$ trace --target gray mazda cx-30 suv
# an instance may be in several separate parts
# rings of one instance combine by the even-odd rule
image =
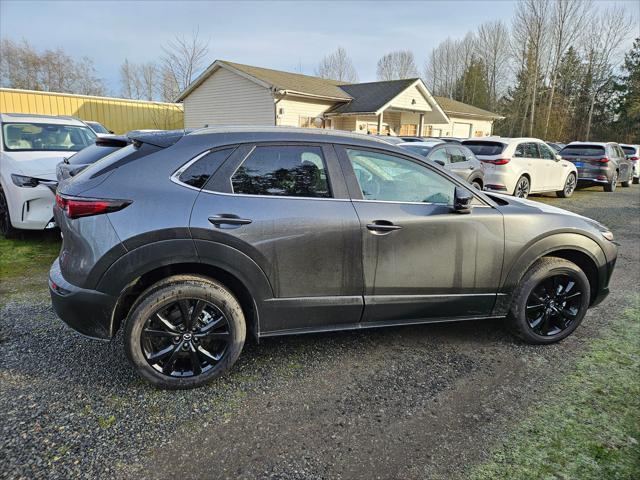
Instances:
[[[50,292],[56,312],[70,327],[91,338],[110,339],[123,327],[126,353],[140,375],[159,387],[186,388],[200,385],[227,371],[239,356],[247,334],[258,338],[288,334],[446,321],[505,318],[510,329],[527,342],[546,344],[566,338],[581,322],[587,309],[605,298],[618,251],[610,231],[593,220],[530,201],[483,193],[436,164],[373,137],[326,130],[239,127],[222,129],[208,128],[186,134],[136,133],[129,144],[59,185],[54,214],[63,234],[62,249],[50,272]]]

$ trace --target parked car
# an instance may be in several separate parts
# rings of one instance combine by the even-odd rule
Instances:
[[[475,190],[436,164],[373,137],[336,132],[274,127],[204,128],[178,138],[138,133],[130,144],[59,185],[54,212],[63,233],[62,251],[50,270],[49,285],[55,311],[68,325],[87,336],[109,340],[123,327],[126,354],[141,376],[161,388],[189,388],[204,384],[228,370],[240,355],[247,334],[260,338],[290,334],[473,319],[505,318],[514,333],[530,343],[547,344],[564,339],[578,327],[588,308],[604,300],[618,251],[610,231],[597,222],[550,206]]]
[[[15,236],[18,229],[40,230],[55,227],[52,211],[56,186],[56,165],[71,152],[78,151],[93,143],[96,137],[95,133],[82,122],[71,117],[57,117],[51,116],[1,113],[0,121],[0,233],[6,237]]]
[[[558,155],[544,141],[533,138],[520,138],[487,137],[487,138],[466,140],[461,143],[470,149],[478,159],[485,163],[485,190],[509,194],[525,199],[530,193],[556,192],[559,197],[571,197],[576,187],[578,174],[576,168],[571,162],[564,160]]]
[[[402,143],[406,143],[404,139],[400,137],[387,135],[376,135],[373,137],[381,140],[389,144],[396,145]]]
[[[100,123],[95,121],[84,121],[84,123],[90,127],[97,135],[107,135],[112,134],[115,132],[109,130],[104,126]]]
[[[632,165],[633,177],[633,184],[638,184],[640,180],[640,145],[620,144],[620,146],[624,152],[626,157],[630,161]]]
[[[606,192],[614,192],[619,181],[623,187],[629,187],[633,179],[633,171],[632,162],[627,159],[624,152],[617,143],[609,142],[571,142],[558,153],[565,159],[572,162],[577,168],[579,183],[587,185],[601,184]]]
[[[556,142],[552,142],[546,141],[547,145],[550,146],[557,154],[566,144]]]
[[[66,157],[56,166],[56,176],[58,182],[74,176],[88,166],[110,154],[129,144],[130,140],[125,136],[105,135],[97,138],[94,144],[87,147],[72,156]]]
[[[430,142],[414,142],[398,144],[399,147],[420,155],[443,166],[474,186],[474,187],[482,191],[484,184],[484,171],[483,164],[475,156],[472,151],[462,145],[458,145],[451,143],[447,143],[440,141]]]

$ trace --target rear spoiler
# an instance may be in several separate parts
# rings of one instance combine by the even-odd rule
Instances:
[[[178,142],[183,137],[193,130],[187,130],[181,129],[179,130],[138,130],[129,132],[126,136],[130,142],[137,143],[144,143],[156,146],[162,148],[166,148],[171,146]]]
[[[132,142],[125,136],[108,135],[110,136],[101,136],[95,139],[95,144],[99,146],[112,147],[123,147],[127,145]]]

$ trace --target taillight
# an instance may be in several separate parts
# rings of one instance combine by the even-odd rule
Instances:
[[[609,158],[607,157],[603,157],[597,160],[600,163],[607,163],[609,162]]]
[[[628,159],[633,162],[640,160],[639,159],[639,157],[637,156],[633,156]]]
[[[56,196],[56,205],[64,212],[66,216],[72,219],[89,216],[118,211],[131,204],[131,201],[127,200],[100,199],[76,197],[65,196],[58,194]]]
[[[508,163],[509,163],[510,159],[506,158],[502,159],[492,160],[481,160],[485,163],[488,163],[496,165],[504,165]]]

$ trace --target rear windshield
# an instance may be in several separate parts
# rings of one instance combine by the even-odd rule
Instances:
[[[76,154],[68,158],[67,164],[76,165],[86,165],[91,164],[117,150],[123,147],[118,146],[111,146],[95,145],[95,144],[85,148]]]
[[[500,155],[504,150],[506,146],[505,144],[499,142],[483,141],[465,141],[461,143],[468,148],[477,156],[489,156]]]
[[[79,151],[94,143],[97,136],[90,128],[82,126],[38,123],[2,123],[2,134],[5,151]]]
[[[601,156],[605,155],[605,150],[604,146],[596,145],[568,145],[563,148],[560,152],[561,155],[566,154],[566,155],[581,156]]]
[[[636,150],[634,147],[626,146],[621,146],[622,149],[626,155],[634,155],[636,154]]]
[[[401,145],[401,148],[405,149],[414,153],[416,153],[422,156],[427,156],[433,147],[429,146],[406,145]]]
[[[78,182],[94,178],[108,172],[116,169],[121,166],[161,150],[163,148],[148,144],[136,142],[136,143],[123,147],[100,159],[85,169],[73,178]]]

